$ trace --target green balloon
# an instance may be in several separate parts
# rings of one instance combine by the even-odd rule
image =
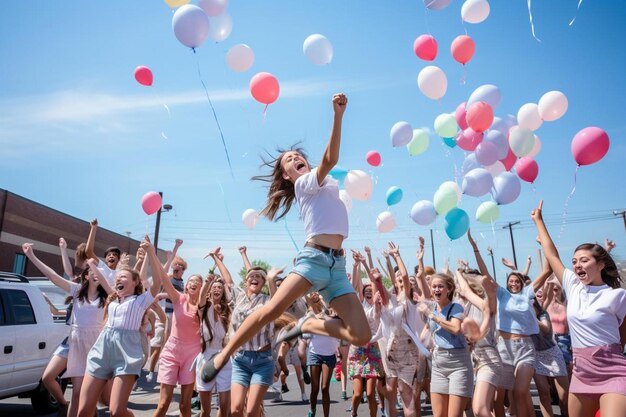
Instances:
[[[441,114],[435,119],[434,124],[435,131],[437,135],[443,138],[451,138],[456,136],[458,129],[458,125],[453,114],[445,113]]]
[[[429,143],[429,136],[427,132],[421,129],[413,129],[413,137],[411,141],[406,145],[408,152],[410,156],[415,156],[420,154],[426,151],[428,147]]]
[[[500,211],[498,205],[492,201],[484,202],[477,208],[476,214],[476,218],[479,222],[484,223],[491,223],[495,221],[499,217]]]
[[[433,202],[436,212],[441,215],[445,214],[449,211],[457,206],[458,202],[458,198],[456,192],[456,190],[451,187],[444,187],[437,190],[434,195]]]

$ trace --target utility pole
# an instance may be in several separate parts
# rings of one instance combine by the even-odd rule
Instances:
[[[437,270],[436,269],[435,250],[433,236],[433,231],[431,228],[430,230],[431,246],[432,250],[433,268],[433,269]]]
[[[621,211],[613,211],[613,214],[616,216],[622,216],[624,222],[624,226],[626,230],[626,211],[624,210]]]
[[[161,205],[157,213],[156,223],[155,227],[154,242],[155,252],[156,250],[158,254],[158,241],[159,235],[160,223],[162,208],[162,202]],[[159,194],[161,198],[161,203],[162,201],[163,193],[164,192],[159,192]]]
[[[492,268],[494,282],[498,278],[496,277],[495,262],[494,258],[493,249],[490,247],[488,247],[487,250],[488,254],[491,258],[492,264]]]
[[[505,227],[504,225],[503,229],[504,229],[508,228],[510,233],[511,242],[513,254],[513,259],[516,270],[517,269],[516,250],[515,252],[514,240],[512,230],[512,226],[519,224],[520,224],[520,221],[519,221],[511,223],[510,221]]]

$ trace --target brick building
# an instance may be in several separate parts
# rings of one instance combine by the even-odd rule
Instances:
[[[28,260],[22,252],[21,245],[26,242],[33,242],[37,256],[45,263],[58,272],[63,271],[58,243],[60,237],[64,237],[68,246],[68,252],[73,262],[75,248],[79,243],[86,242],[90,228],[89,222],[73,217],[0,188],[0,271],[21,273],[26,276],[41,276],[40,272],[33,266],[29,264]],[[95,253],[102,258],[107,247],[115,246],[119,247],[121,251],[129,253],[133,262],[140,242],[131,238],[99,227],[95,244]],[[164,251],[159,251],[159,258],[164,259],[165,255]]]

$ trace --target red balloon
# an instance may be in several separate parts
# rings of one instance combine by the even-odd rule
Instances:
[[[539,169],[537,162],[531,158],[527,157],[521,157],[515,164],[515,169],[519,178],[527,182],[532,183],[534,182],[538,175]]]
[[[366,161],[372,166],[376,167],[380,165],[381,161],[381,157],[379,153],[379,152],[372,150],[366,153]]]
[[[609,150],[610,142],[609,138],[606,132],[600,128],[596,127],[587,127],[578,132],[573,139],[571,145],[571,151],[578,165],[589,165],[598,161],[604,157]]]
[[[468,128],[469,127],[466,120],[466,102],[463,102],[456,108],[455,113],[455,118],[459,127],[463,130]]]
[[[468,128],[459,133],[456,140],[456,144],[462,149],[468,151],[474,151],[478,145],[482,142],[483,138],[483,133],[474,131],[472,128]]]
[[[152,72],[148,67],[144,66],[139,66],[135,69],[134,74],[135,78],[138,83],[145,86],[151,86],[153,82],[153,76]]]
[[[416,55],[423,60],[428,61],[432,61],[436,58],[438,50],[438,46],[436,40],[430,35],[424,35],[419,36],[414,42],[413,48]]]
[[[508,154],[506,158],[500,160],[503,164],[504,165],[506,170],[509,171],[511,170],[517,160],[517,156],[513,153],[511,149],[509,148]]]
[[[265,72],[260,72],[253,76],[250,82],[250,91],[253,97],[258,101],[264,104],[268,105],[276,101],[279,95],[280,89],[278,81],[272,74]]]
[[[464,65],[471,60],[475,51],[475,43],[469,36],[465,35],[461,35],[454,39],[451,45],[451,52],[454,59],[458,62]]]
[[[493,111],[489,105],[484,102],[475,102],[467,108],[466,118],[467,124],[474,130],[478,132],[483,132],[488,129],[491,125],[493,121],[494,117]]]
[[[151,215],[159,211],[162,205],[162,199],[161,195],[157,192],[152,191],[145,194],[142,198],[141,204],[144,211],[147,215]]]

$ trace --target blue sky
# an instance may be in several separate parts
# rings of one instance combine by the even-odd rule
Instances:
[[[344,123],[340,166],[370,172],[375,182],[372,200],[354,203],[350,217],[351,235],[345,246],[382,248],[389,239],[397,242],[411,266],[418,235],[428,236],[430,227],[418,226],[406,215],[415,201],[431,198],[441,182],[455,179],[455,168],[463,164],[464,151],[444,147],[438,137],[432,133],[428,150],[415,158],[390,145],[389,130],[397,120],[432,129],[436,115],[454,110],[476,87],[488,83],[498,85],[503,97],[495,115],[516,114],[521,104],[536,102],[546,91],[561,90],[568,96],[569,110],[560,120],[544,123],[536,133],[542,140],[539,177],[533,186],[524,182],[519,200],[501,207],[501,216],[492,227],[473,220],[477,205],[489,199],[464,196],[459,206],[468,212],[480,247],[493,246],[496,258],[512,256],[508,231],[501,228],[509,221],[523,221],[514,229],[518,263],[536,253],[535,234],[528,215],[539,199],[545,199],[544,214],[566,262],[577,243],[615,239],[617,258],[626,257],[623,221],[610,213],[626,208],[624,174],[626,122],[623,117],[626,57],[626,10],[621,1],[583,2],[573,26],[567,25],[576,13],[576,0],[536,0],[531,3],[538,42],[531,35],[526,0],[492,0],[489,18],[478,26],[461,22],[461,1],[455,0],[443,11],[426,11],[421,1],[367,2],[353,0],[305,2],[286,1],[256,2],[231,1],[228,10],[233,19],[233,32],[223,43],[206,42],[194,54],[175,39],[171,26],[172,11],[163,1],[51,2],[41,1],[5,3],[0,19],[0,187],[85,220],[97,217],[103,227],[138,238],[154,229],[154,216],[147,218],[140,208],[141,195],[150,190],[162,191],[174,210],[162,216],[160,247],[170,247],[177,236],[186,241],[180,252],[189,261],[192,271],[204,272],[210,264],[200,258],[212,247],[221,245],[233,270],[241,267],[236,248],[246,243],[252,258],[261,258],[278,265],[287,265],[296,253],[284,223],[261,220],[251,232],[241,222],[241,213],[248,208],[260,209],[266,199],[263,186],[248,179],[259,172],[260,152],[302,141],[313,163],[319,160],[328,137],[332,114],[330,98],[334,92],[344,91],[350,99]],[[448,93],[438,102],[421,95],[416,83],[417,74],[426,64],[412,53],[413,39],[428,32],[438,40],[439,54],[434,63],[448,74]],[[612,145],[604,160],[578,170],[576,191],[566,208],[565,202],[573,186],[575,167],[569,144],[576,133],[586,126],[600,126],[610,135]],[[263,106],[252,99],[248,91],[249,79],[260,70],[273,73],[281,83],[281,96],[263,115]],[[325,35],[334,46],[334,61],[322,67],[308,63],[301,50],[304,39],[315,32]],[[455,259],[472,255],[465,240],[449,241],[441,217],[433,225],[438,267],[446,256]],[[377,214],[386,209],[385,192],[392,184],[404,189],[404,200],[391,208],[399,225],[391,234],[379,234],[374,223]],[[466,84],[460,84],[464,69],[452,59],[448,46],[457,35],[468,33],[476,42],[476,53],[467,66]],[[238,42],[252,46],[257,60],[247,73],[233,73],[224,62],[226,51]],[[218,132],[198,75],[198,68],[213,100],[231,157],[235,178],[231,179]],[[153,87],[142,87],[133,79],[133,70],[138,65],[150,66],[155,78]],[[294,208],[286,223],[299,247],[303,244],[303,227]],[[374,149],[382,153],[383,165],[374,169],[365,163],[365,152]],[[428,247],[426,261],[432,263]]]

